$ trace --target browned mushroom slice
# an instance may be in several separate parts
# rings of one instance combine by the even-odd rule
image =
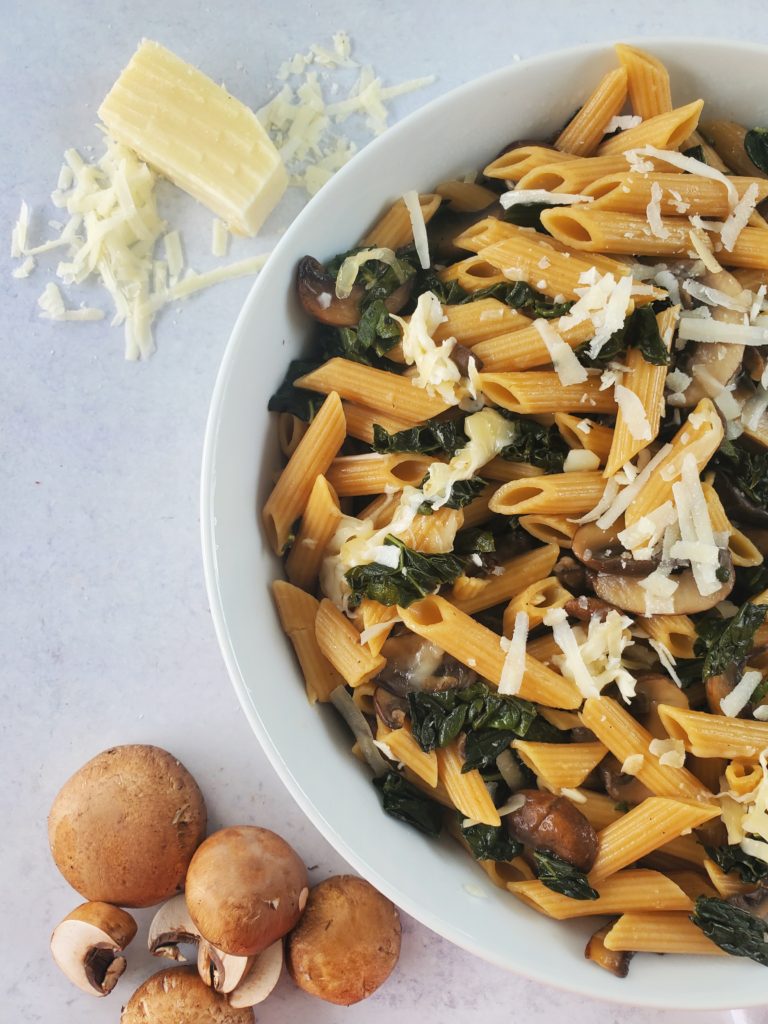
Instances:
[[[611,573],[632,576],[646,576],[654,570],[658,564],[658,560],[634,559],[618,539],[619,525],[606,531],[593,523],[582,525],[574,534],[572,548],[574,556],[591,569],[601,573]]]
[[[564,797],[547,792],[531,789],[518,791],[525,799],[524,804],[504,817],[506,828],[514,838],[535,850],[549,851],[584,872],[588,872],[594,863],[598,848],[597,834],[591,824],[576,806]]]
[[[721,706],[721,701],[733,690],[736,680],[732,678],[732,674],[728,672],[724,674],[720,674],[707,678],[704,684],[707,703],[710,713],[717,715],[724,715]]]
[[[598,621],[603,621],[611,610],[615,610],[613,606],[597,598],[584,595],[572,598],[565,602],[564,609],[569,616],[587,622],[594,618]]]
[[[667,732],[661,721],[657,711],[659,704],[670,705],[687,709],[689,705],[688,696],[669,678],[659,673],[648,673],[638,678],[636,685],[636,701],[638,717],[642,724],[654,737],[662,739],[668,738]]]
[[[624,978],[628,975],[629,964],[635,953],[627,951],[616,951],[607,949],[604,943],[605,938],[616,921],[612,921],[595,932],[589,939],[585,948],[585,958],[595,963],[620,978]]]
[[[478,357],[473,355],[472,350],[458,343],[456,343],[452,349],[449,356],[456,366],[463,377],[468,377],[470,364],[469,361],[472,357],[475,361],[475,368],[478,372],[482,369],[483,363]]]
[[[654,794],[636,777],[622,772],[620,763],[613,755],[609,754],[603,759],[598,768],[604,787],[608,795],[618,803],[638,804]]]
[[[374,692],[374,707],[379,718],[391,729],[401,729],[408,711],[408,703],[403,697],[395,695],[381,686],[377,686]]]
[[[364,290],[361,285],[354,285],[349,295],[343,299],[337,296],[335,279],[328,273],[322,263],[310,256],[306,256],[299,262],[297,274],[298,296],[305,311],[316,320],[333,326],[350,327],[358,325],[361,314],[361,302],[364,296]],[[413,282],[412,276],[383,300],[388,312],[396,313],[404,306],[411,294]]]
[[[398,697],[405,697],[409,692],[426,691],[437,691],[472,685],[477,679],[476,673],[464,666],[431,642],[411,633],[396,636],[390,636],[382,647],[381,653],[387,660],[385,667],[373,681],[378,687],[382,687]]]
[[[728,570],[728,577],[714,593],[704,596],[700,594],[691,569],[688,569],[675,577],[678,585],[672,597],[672,614],[693,614],[708,610],[727,598],[734,586],[735,577],[731,555],[727,550],[721,553],[721,565]],[[592,580],[594,591],[601,599],[631,614],[645,615],[647,593],[637,577],[624,574],[610,575],[606,573],[597,573]]]
[[[693,347],[690,362],[690,369],[694,379],[684,394],[684,406],[693,407],[704,397],[715,398],[725,385],[729,384],[741,369],[744,355],[744,346],[736,344],[715,345],[706,343],[699,343]],[[734,298],[743,293],[743,287],[734,276],[726,271],[718,273],[708,273],[701,278],[698,283],[725,293]],[[712,311],[713,319],[740,325],[744,313],[717,305]]]

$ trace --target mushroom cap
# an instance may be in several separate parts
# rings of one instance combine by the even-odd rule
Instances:
[[[191,861],[186,879],[186,898],[190,916],[203,937],[221,951],[238,956],[251,956],[259,953],[288,932],[296,924],[303,909],[308,889],[308,880],[305,866],[292,847],[279,836],[269,830],[253,826],[228,827],[212,834],[200,846]]]
[[[397,908],[366,881],[355,876],[343,875],[327,879],[312,889],[302,919],[287,939],[286,960],[289,972],[298,986],[308,993],[338,1005],[351,1005],[371,995],[389,976],[397,963],[400,951],[401,927]]]
[[[167,751],[148,745],[125,745],[106,750],[89,761],[68,780],[56,796],[48,818],[49,843],[55,863],[67,881],[85,898],[133,908],[155,905],[183,889],[187,867],[206,830],[207,815],[204,799],[194,779],[183,765]]]
[[[184,966],[166,969],[154,974],[136,990],[122,1012],[120,1020],[122,1024],[196,1024],[254,1024],[254,1015],[250,1008],[237,1008],[230,1006],[226,998],[204,984],[193,966]]]

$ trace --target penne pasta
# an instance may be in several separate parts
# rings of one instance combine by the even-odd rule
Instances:
[[[633,912],[622,915],[604,939],[605,947],[612,950],[624,950],[634,952],[670,953],[723,956],[728,955],[692,923],[687,912]]]
[[[391,434],[410,428],[411,423],[405,420],[349,402],[345,401],[342,404],[346,421],[348,435],[369,444],[373,443],[374,436],[373,429],[374,425],[379,425]]]
[[[669,74],[666,68],[660,60],[643,50],[623,44],[616,44],[615,49],[620,62],[627,74],[627,87],[631,109],[644,120],[672,111],[671,92]]]
[[[625,67],[619,67],[606,73],[592,93],[555,141],[555,146],[558,150],[580,156],[589,156],[594,152],[606,132],[607,126],[611,119],[620,112],[626,102],[628,77]]]
[[[503,625],[505,635],[511,637],[517,615],[521,612],[525,613],[530,630],[541,625],[547,612],[553,609],[561,608],[574,596],[563,588],[555,576],[551,576],[531,584],[511,599],[504,612]]]
[[[475,769],[463,773],[464,760],[459,750],[458,740],[450,745],[437,750],[438,777],[453,804],[466,818],[482,824],[499,827],[501,821],[487,787],[480,773]]]
[[[697,128],[703,105],[703,100],[698,100],[684,106],[660,113],[645,120],[639,125],[604,141],[598,149],[599,155],[612,155],[647,146],[669,150],[677,149]]]
[[[561,435],[570,448],[576,450],[584,450],[592,452],[599,457],[601,464],[605,464],[610,453],[614,435],[614,429],[573,414],[563,413],[556,413],[554,419],[557,427]]]
[[[383,455],[373,453],[361,455],[336,457],[332,462],[326,473],[329,483],[340,497],[353,496],[373,495],[392,490],[399,490],[406,486],[418,486],[427,474],[434,458],[406,453]]]
[[[722,120],[708,121],[701,126],[701,133],[711,144],[731,172],[736,174],[766,178],[766,174],[754,165],[746,152],[744,145],[746,129],[742,126],[734,122]]]
[[[413,229],[410,216],[404,201],[400,197],[362,239],[361,247],[382,247],[395,250],[408,244],[413,241]],[[442,199],[441,194],[419,194],[419,203],[425,223],[429,222],[441,205]]]
[[[354,687],[366,682],[379,673],[386,663],[386,659],[379,655],[373,656],[366,645],[361,643],[359,631],[355,627],[335,606],[329,599],[323,599],[320,603],[315,622],[315,633],[320,650],[349,686]]]
[[[551,364],[551,355],[539,331],[532,325],[527,327],[498,335],[477,344],[473,349],[473,354],[482,361],[484,369],[496,373],[508,371],[520,371]],[[562,339],[572,348],[577,348],[592,338],[594,334],[594,327],[590,321],[584,321],[566,329],[559,326],[560,317],[552,321],[552,325]],[[549,380],[555,375],[550,374]]]
[[[533,168],[543,163],[563,162],[574,159],[572,154],[558,151],[546,146],[539,146],[534,144],[515,147],[503,153],[483,169],[483,174],[489,178],[516,181]]]
[[[569,516],[537,513],[519,517],[519,525],[533,536],[547,544],[556,544],[562,548],[571,548],[573,537],[579,525]]]
[[[607,754],[607,750],[601,742],[562,743],[539,743],[520,740],[514,740],[512,745],[523,763],[543,781],[547,787],[556,790],[564,788],[576,788],[582,785],[592,771]]]
[[[630,912],[690,911],[693,907],[690,897],[671,879],[658,872],[645,869],[636,869],[619,872],[602,883],[599,890],[599,898],[595,900],[576,900],[552,891],[538,881],[522,881],[508,883],[507,888],[531,907],[552,918],[563,920],[596,915],[612,915]]]
[[[459,577],[450,594],[451,603],[460,610],[471,615],[499,604],[524,591],[532,581],[540,580],[550,572],[558,557],[558,549],[553,543],[519,555],[499,565],[500,572],[488,578],[475,578]],[[466,580],[470,587],[462,586],[462,580]]]
[[[658,614],[638,619],[638,625],[654,640],[661,643],[674,658],[691,659],[695,657],[694,645],[698,637],[693,621],[686,615],[671,615]]]
[[[438,786],[438,759],[435,751],[424,752],[417,742],[413,737],[410,726],[407,722],[399,729],[389,729],[379,718],[377,729],[376,740],[384,744],[385,751],[392,755],[393,759],[402,763],[408,769],[419,777],[432,789]]]
[[[701,758],[756,758],[768,745],[768,722],[732,718],[660,704],[658,711],[663,724],[670,736],[683,742],[686,750]]]
[[[604,482],[601,472],[575,472],[549,475],[528,480],[513,481],[503,485],[497,490],[489,505],[492,511],[506,515],[522,515],[528,513],[558,513],[571,516],[583,514],[595,506],[603,494]]]
[[[338,526],[342,516],[339,506],[338,497],[325,476],[319,475],[315,480],[307,502],[298,532],[286,559],[286,574],[291,583],[308,591],[314,590],[318,577],[321,563],[327,546]]]
[[[497,200],[497,193],[490,189],[475,182],[459,180],[450,180],[436,186],[435,191],[447,204],[449,209],[458,213],[474,213],[485,209]]]
[[[532,414],[567,412],[585,412],[589,414],[615,413],[617,409],[615,399],[609,390],[600,390],[600,378],[590,377],[582,384],[562,385],[556,372],[546,371],[508,372],[481,372],[479,378],[483,393],[499,406],[513,412]]]
[[[659,209],[662,216],[672,217],[697,215],[725,219],[731,211],[728,191],[725,182],[692,174],[661,173],[657,172],[645,175],[629,174],[625,172],[598,179],[584,188],[584,194],[592,196],[594,200],[590,205],[591,210],[601,209],[624,213],[644,214],[652,200],[654,186],[661,190]],[[758,202],[762,202],[768,195],[768,181],[753,177],[732,177],[730,180],[740,199],[751,185],[757,189]]]
[[[305,680],[307,696],[310,702],[328,701],[331,693],[345,681],[324,656],[317,642],[315,634],[315,621],[320,602],[309,594],[294,585],[281,580],[274,580],[272,586],[273,596],[283,630],[289,638],[293,646]]]
[[[279,413],[278,420],[278,438],[282,454],[288,459],[292,455],[308,428],[308,424],[291,413]]]

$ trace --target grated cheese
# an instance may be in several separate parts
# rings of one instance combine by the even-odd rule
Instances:
[[[55,283],[49,282],[38,299],[38,304],[41,310],[40,317],[57,321],[83,321],[102,320],[105,314],[103,310],[95,308],[83,307],[76,309],[66,309],[60,290]]]
[[[752,303],[752,293],[745,289],[737,296],[731,296],[720,290],[687,278],[683,283],[683,288],[694,298],[706,303],[711,306],[718,306],[744,313],[749,311]]]
[[[32,256],[27,256],[18,267],[15,268],[12,272],[12,276],[17,279],[23,279],[28,277],[34,269],[36,265],[36,259]]]
[[[432,395],[437,394],[449,405],[457,405],[468,393],[467,387],[463,385],[460,370],[450,357],[457,340],[452,337],[436,343],[433,336],[439,325],[446,319],[437,296],[431,290],[420,294],[415,311],[407,321],[393,314],[392,318],[402,326],[402,351],[406,363],[416,368],[417,373],[412,379],[413,385],[422,388]]]
[[[659,239],[664,239],[668,238],[670,233],[668,229],[664,226],[661,213],[661,202],[663,194],[661,186],[657,182],[653,182],[651,187],[650,200],[646,208],[646,215],[652,234]]]
[[[626,510],[648,480],[655,469],[672,450],[672,446],[666,443],[625,488],[617,493],[608,506],[597,519],[597,525],[602,529],[606,529],[614,524]]]
[[[739,201],[738,191],[728,177],[719,170],[704,162],[675,151],[663,150],[649,145],[630,152],[635,155],[641,157],[648,157],[659,160],[676,167],[681,170],[719,182],[725,186],[727,192],[729,204],[732,209],[736,207]],[[630,153],[624,153],[625,157],[629,158]]]
[[[680,556],[690,558],[691,568],[698,591],[703,597],[719,591],[721,585],[716,576],[716,570],[719,563],[719,550],[715,542],[705,497],[702,488],[695,456],[687,452],[683,458],[681,468],[681,479],[672,485],[673,497],[677,511],[681,540],[685,545],[686,554]],[[672,546],[671,555],[675,558],[675,550],[679,548],[679,542]]]
[[[514,438],[516,428],[514,423],[506,419],[493,409],[487,408],[467,417],[464,423],[464,430],[469,440],[467,444],[454,455],[448,463],[437,462],[430,465],[427,480],[423,488],[423,497],[431,503],[435,509],[440,508],[448,499],[454,483],[471,478],[479,469],[502,451]]]
[[[370,247],[359,251],[345,258],[338,272],[335,287],[336,296],[341,299],[349,297],[354,286],[360,267],[365,263],[371,261],[377,261],[385,263],[392,267],[402,284],[401,272],[399,268],[399,262],[396,255],[392,249],[384,247]]]
[[[554,656],[553,662],[567,678],[574,682],[584,697],[597,696],[606,686],[616,683],[625,702],[634,697],[636,681],[624,665],[622,659],[623,650],[633,641],[628,630],[633,621],[612,608],[602,622],[594,617],[589,621],[586,637],[581,640],[582,630],[578,634],[568,623],[564,609],[552,609],[545,614],[544,624],[552,627],[555,642],[564,656]]]
[[[720,705],[723,715],[733,718],[738,716],[750,700],[755,690],[762,680],[762,674],[757,671],[751,670],[745,672],[733,690],[720,700]]]
[[[682,688],[682,682],[676,671],[676,660],[670,651],[662,641],[649,638],[649,644],[656,652],[662,666],[670,676],[678,687]]]
[[[613,274],[609,273],[601,276],[594,267],[579,276],[580,286],[574,289],[579,298],[566,315],[559,319],[560,329],[566,330],[588,320],[592,321],[595,331],[588,350],[591,357],[596,357],[610,337],[623,326],[631,298],[633,283],[631,275],[625,275],[616,280]]]
[[[614,115],[605,127],[605,134],[610,135],[617,131],[623,131],[637,126],[642,123],[642,117],[638,115]]]
[[[563,472],[573,472],[592,471],[598,469],[600,465],[600,457],[594,452],[589,451],[585,449],[571,449],[565,459],[563,466]]]
[[[547,349],[555,371],[562,385],[567,386],[584,382],[588,376],[586,369],[579,361],[573,350],[562,338],[558,332],[549,321],[541,318],[533,321],[533,325],[542,339]]]
[[[403,200],[406,206],[409,216],[413,233],[415,247],[422,269],[428,269],[430,265],[430,258],[427,231],[418,193],[414,189],[403,194]]]
[[[225,256],[227,252],[229,240],[229,232],[224,222],[218,218],[214,218],[212,222],[212,238],[211,251],[214,256],[221,258]]]
[[[678,335],[680,339],[708,343],[717,343],[762,346],[768,343],[768,325],[759,324],[735,324],[691,315],[684,311],[680,315]]]
[[[651,427],[640,399],[636,394],[622,384],[616,384],[614,390],[614,397],[631,436],[636,440],[651,440],[652,436]]]
[[[689,238],[691,242],[693,249],[708,271],[715,274],[723,272],[723,269],[715,257],[708,239],[699,229],[692,229],[689,233]]]
[[[512,639],[506,643],[506,654],[502,669],[498,690],[499,694],[514,695],[518,693],[522,684],[525,668],[525,657],[529,623],[528,613],[523,612],[517,612],[515,619]],[[502,647],[506,638],[501,637]]]
[[[514,189],[501,194],[499,198],[500,205],[505,209],[524,204],[571,205],[592,202],[594,197],[579,194],[557,193],[542,189]]]
[[[626,775],[635,776],[642,770],[645,762],[644,754],[636,753],[628,756],[621,765],[621,772]]]
[[[674,739],[663,739],[653,738],[649,744],[649,751],[653,756],[657,757],[660,765],[679,769],[684,767],[685,759],[685,748],[682,740]]]
[[[743,195],[738,201],[723,225],[721,233],[721,240],[726,250],[732,251],[741,232],[747,225],[751,216],[754,211],[758,201],[759,195],[758,185],[753,181],[748,186]]]

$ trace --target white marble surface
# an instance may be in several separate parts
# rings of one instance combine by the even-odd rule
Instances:
[[[208,612],[199,555],[198,475],[205,414],[219,359],[249,282],[229,282],[163,315],[157,329],[159,352],[145,366],[123,362],[120,333],[102,324],[62,325],[38,320],[35,301],[48,276],[38,271],[28,281],[13,280],[6,260],[0,279],[0,450],[2,461],[0,551],[3,714],[0,718],[0,866],[0,917],[4,923],[0,1021],[96,1022],[117,1020],[120,1004],[153,966],[138,945],[116,993],[102,1002],[77,993],[55,969],[48,954],[49,930],[79,901],[51,865],[44,821],[57,787],[88,757],[113,744],[142,741],[166,746],[188,765],[206,793],[213,825],[251,822],[273,827],[295,845],[318,879],[345,868],[341,860],[292,804],[246,725],[222,666]],[[64,147],[99,143],[94,124],[97,105],[142,34],[160,39],[257,107],[270,97],[279,62],[341,27],[349,31],[360,59],[374,63],[387,83],[430,72],[439,75],[434,86],[396,102],[398,117],[438,93],[510,60],[585,41],[670,33],[768,39],[761,3],[732,0],[725,20],[720,2],[647,0],[638,5],[600,2],[409,2],[390,0],[386,5],[218,0],[209,4],[176,0],[69,0],[0,0],[4,28],[0,42],[0,221],[7,232],[23,195],[37,208],[36,230],[55,214],[42,202],[53,187]],[[265,1024],[354,1020],[367,1024],[398,1018],[404,1024],[493,1024],[511,1019],[547,1024],[568,1020],[575,1024],[763,1024],[768,1012],[661,1013],[601,1004],[528,982],[482,963],[407,919],[398,973],[373,999],[348,1011],[310,1000],[285,980],[257,1016]],[[195,267],[209,265],[210,216],[190,202],[172,203]],[[234,258],[267,249],[274,237],[234,245]],[[269,223],[273,234],[288,222],[289,203]]]

